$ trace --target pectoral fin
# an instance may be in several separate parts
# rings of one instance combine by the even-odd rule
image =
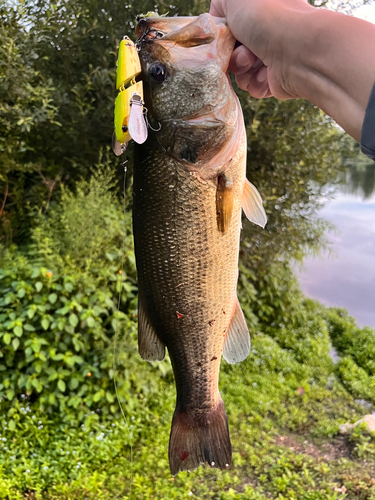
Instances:
[[[244,188],[243,197],[242,207],[247,218],[252,222],[264,228],[267,222],[267,217],[263,206],[261,197],[258,191],[253,184],[252,184],[246,179]]]
[[[217,222],[218,230],[224,233],[228,229],[231,219],[233,207],[234,194],[233,193],[233,181],[230,181],[223,176],[224,175],[219,175],[217,180],[218,182],[216,196],[216,206]]]
[[[150,361],[160,361],[164,359],[165,355],[165,347],[164,345],[157,336],[151,324],[146,310],[141,297],[139,297],[138,306],[138,347],[140,356],[144,359]]]
[[[229,330],[224,340],[223,353],[223,357],[228,363],[233,364],[243,361],[250,354],[250,338],[247,326],[240,304],[237,300]]]

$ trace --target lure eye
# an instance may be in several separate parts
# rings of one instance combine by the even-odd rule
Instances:
[[[159,62],[154,62],[151,66],[149,70],[150,75],[156,82],[161,83],[165,80],[168,74],[166,66]]]

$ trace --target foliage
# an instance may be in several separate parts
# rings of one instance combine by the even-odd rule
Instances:
[[[228,413],[234,452],[232,471],[220,471],[202,468],[191,474],[182,473],[173,480],[168,473],[167,444],[175,394],[169,360],[154,364],[144,362],[138,357],[135,335],[136,290],[135,273],[128,214],[125,218],[125,261],[120,266],[123,214],[115,195],[117,187],[104,155],[90,178],[79,182],[73,192],[64,186],[60,204],[51,206],[47,214],[36,214],[38,225],[32,232],[33,244],[23,248],[3,250],[1,278],[4,293],[0,303],[2,365],[6,368],[0,380],[2,395],[0,409],[3,415],[0,442],[0,498],[49,498],[53,499],[130,498],[130,483],[133,498],[254,498],[338,499],[337,488],[347,487],[347,498],[370,499],[375,489],[370,480],[374,445],[368,435],[355,432],[345,449],[350,459],[323,459],[325,443],[331,441],[339,449],[338,429],[341,423],[357,421],[371,407],[367,383],[354,385],[347,382],[356,370],[370,377],[359,364],[371,359],[372,347],[364,342],[364,334],[343,311],[324,307],[303,297],[289,267],[283,262],[275,263],[266,275],[256,281],[254,270],[242,268],[239,296],[252,333],[253,348],[248,360],[238,365],[222,364],[220,386]],[[118,393],[127,422],[122,424],[113,383],[113,350],[116,354]],[[329,355],[333,343],[350,365],[334,365]],[[117,311],[117,296],[121,292],[122,312]]]
[[[130,213],[126,214],[124,222],[123,208],[119,204],[117,197],[118,187],[110,162],[107,149],[105,153],[101,151],[98,162],[92,170],[91,177],[87,180],[82,180],[75,185],[74,192],[63,185],[61,189],[61,197],[59,203],[53,206],[47,217],[39,214],[34,214],[37,218],[37,225],[32,233],[36,254],[42,257],[42,263],[53,266],[56,258],[77,270],[96,268],[111,262],[119,262],[123,245],[127,248],[128,269],[134,282],[135,278],[135,268],[134,257],[132,253],[132,237],[130,229]]]
[[[105,401],[103,412],[116,413],[113,381],[109,375],[112,357],[107,354],[115,331],[120,338],[125,331],[129,335],[135,332],[129,316],[135,313],[136,296],[134,255],[132,249],[128,217],[124,236],[127,249],[123,265],[120,269],[123,226],[121,222],[123,216],[112,191],[113,175],[103,166],[89,180],[78,182],[75,195],[64,187],[61,204],[52,209],[48,218],[41,218],[41,225],[35,232],[35,244],[21,252],[13,249],[4,252],[0,278],[3,292],[0,301],[1,343],[0,396],[10,402],[23,398],[38,403],[37,407],[50,413],[58,411],[69,420],[83,420],[88,410],[96,410]],[[147,391],[147,382],[143,389],[136,383],[134,349],[122,358],[129,375],[119,383],[119,389],[129,393]],[[122,300],[123,312],[117,310],[119,293]]]
[[[353,451],[353,456],[360,458],[369,459],[374,458],[375,452],[375,432],[370,433],[368,432],[366,424],[362,424],[354,427],[353,432],[350,437],[350,441],[355,444]]]
[[[334,345],[342,355],[349,356],[353,358],[358,366],[362,368],[370,375],[375,375],[375,331],[368,327],[362,328],[357,327],[354,318],[350,317],[347,312],[339,309],[332,308],[327,310],[327,315],[330,326],[330,334]]]
[[[204,466],[192,473],[181,473],[172,479],[168,470],[167,451],[169,430],[175,399],[174,390],[168,370],[165,377],[150,363],[140,362],[135,368],[139,382],[154,379],[153,391],[124,396],[127,425],[115,420],[97,418],[97,412],[89,412],[80,428],[71,422],[63,422],[61,417],[44,412],[34,403],[22,398],[3,422],[1,434],[0,484],[3,498],[19,498],[26,494],[42,499],[98,499],[130,498],[130,484],[133,477],[131,498],[153,499],[259,499],[273,498],[278,499],[327,500],[343,498],[344,485],[347,499],[371,500],[375,493],[375,485],[371,478],[374,459],[372,437],[357,428],[346,444],[336,436],[340,423],[357,421],[363,414],[363,409],[342,386],[336,375],[333,363],[322,363],[317,377],[317,358],[307,355],[301,360],[299,342],[311,338],[313,344],[321,338],[321,345],[314,344],[327,358],[330,345],[326,338],[317,335],[315,323],[309,321],[304,331],[295,331],[295,341],[285,348],[285,340],[280,333],[284,329],[274,325],[268,334],[258,332],[252,336],[253,347],[250,357],[243,363],[236,365],[222,364],[220,387],[227,409],[234,453],[231,471],[221,471]],[[307,317],[315,315],[318,305],[311,301],[304,301],[301,295],[301,311]],[[110,403],[103,400],[100,404],[101,416]],[[135,349],[135,338],[128,339],[127,349]],[[327,451],[326,445],[331,446],[335,453]],[[324,331],[330,331],[326,322]],[[10,423],[17,420],[16,428]]]
[[[247,127],[248,149],[247,176],[257,187],[262,196],[268,219],[266,230],[245,222],[243,239],[246,250],[242,256],[243,262],[258,273],[265,274],[268,267],[276,261],[284,259],[288,262],[293,258],[299,260],[308,252],[316,252],[326,243],[325,232],[332,226],[317,217],[317,211],[322,205],[322,190],[324,185],[335,180],[340,164],[340,152],[346,148],[346,140],[333,125],[332,121],[311,104],[305,101],[278,101],[274,99],[258,100],[251,99],[245,92],[239,91],[242,106]]]
[[[41,173],[43,163],[40,158],[35,158],[35,143],[41,129],[60,126],[56,119],[57,109],[56,104],[53,100],[53,81],[36,69],[35,62],[40,56],[24,25],[25,21],[24,11],[21,6],[13,7],[7,2],[0,2],[0,180],[2,195],[0,215],[2,223],[2,231],[10,240],[13,231],[20,231],[26,222],[27,205],[30,200],[45,195],[46,186],[41,183]],[[24,189],[25,177],[29,180],[27,193]],[[8,207],[17,206],[16,214]]]
[[[317,108],[303,101],[276,102],[273,98],[257,102],[239,90],[248,132],[248,177],[262,193],[269,219],[266,232],[245,223],[239,295],[252,335],[253,351],[246,361],[238,365],[222,364],[220,386],[227,409],[234,451],[232,470],[220,471],[206,467],[170,478],[167,460],[168,438],[175,396],[169,359],[153,365],[139,359],[136,343],[136,281],[129,212],[123,216],[119,182],[124,169],[107,149],[112,131],[116,48],[123,35],[133,33],[135,15],[149,10],[186,16],[207,11],[208,1],[190,0],[169,5],[162,0],[123,4],[117,0],[70,0],[63,2],[26,0],[0,3],[0,214],[3,242],[0,270],[0,413],[0,499],[65,499],[164,498],[246,499],[371,500],[375,498],[373,437],[358,428],[347,441],[337,436],[340,423],[356,421],[375,405],[373,330],[358,328],[344,310],[328,309],[303,297],[287,262],[323,245],[327,224],[317,218],[322,186],[335,178],[341,153],[346,147],[346,140]],[[329,356],[333,345],[342,357],[336,366]],[[122,423],[113,379],[126,421]]]
[[[163,0],[123,3],[118,1],[78,0],[59,2],[26,0],[12,9],[4,7],[5,24],[13,21],[25,45],[38,56],[28,58],[30,69],[46,82],[44,90],[53,100],[53,122],[47,120],[22,135],[25,145],[22,161],[24,165],[34,162],[34,167],[21,175],[14,171],[17,187],[10,186],[5,208],[7,214],[13,213],[12,231],[19,241],[28,242],[31,219],[18,216],[29,211],[28,206],[47,209],[50,199],[60,199],[58,178],[71,186],[80,175],[88,177],[101,149],[108,145],[111,137],[115,91],[114,78],[117,45],[124,34],[133,35],[136,14],[152,11],[172,15],[194,15],[207,11],[209,2],[194,0],[166,4]],[[336,176],[341,153],[346,142],[331,121],[312,105],[304,101],[277,102],[274,98],[260,101],[252,99],[244,92],[238,91],[244,112],[248,138],[248,177],[258,188],[264,200],[269,220],[265,231],[248,224],[244,225],[246,230],[244,262],[260,275],[277,259],[301,258],[307,247],[316,250],[324,241],[323,233],[328,226],[315,215],[320,205],[322,185]],[[5,78],[4,82],[32,81],[32,77],[18,65],[12,74]],[[112,154],[108,159],[113,169],[122,174]],[[5,194],[7,185],[4,179],[2,190]],[[132,159],[132,151],[129,147],[128,157]]]

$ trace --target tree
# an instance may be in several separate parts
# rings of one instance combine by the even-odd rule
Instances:
[[[1,164],[2,193],[9,192],[4,207],[8,214],[13,212],[12,229],[19,242],[25,241],[30,219],[24,215],[34,207],[47,209],[53,187],[56,197],[59,177],[72,186],[79,176],[90,176],[90,169],[97,160],[99,150],[110,143],[113,126],[113,112],[115,93],[115,67],[117,47],[123,35],[133,33],[136,14],[151,10],[172,15],[194,15],[208,10],[208,1],[176,1],[172,7],[161,0],[154,2],[147,0],[127,4],[114,0],[70,0],[63,2],[25,0],[14,9],[3,5],[3,26],[12,26],[15,52],[24,56],[9,59],[13,72],[6,72],[3,82],[3,92],[10,103],[12,92],[4,92],[7,85],[16,94],[20,88],[34,88],[29,92],[23,91],[24,99],[19,105],[19,114],[12,121],[14,144],[22,139],[23,148],[18,157],[14,148],[10,151],[6,166]],[[300,258],[307,246],[320,246],[326,225],[317,219],[316,212],[321,203],[321,187],[335,177],[340,161],[340,152],[345,142],[337,127],[321,111],[305,101],[278,102],[274,99],[256,101],[240,90],[239,95],[243,107],[248,136],[248,177],[257,186],[263,197],[269,220],[265,231],[246,223],[244,232],[247,264],[254,269],[266,268],[274,261],[280,259]],[[14,109],[9,105],[3,114],[9,122]],[[118,160],[112,155],[110,159],[114,169],[118,168]],[[13,182],[7,184],[9,174]],[[18,123],[23,127],[21,134]],[[18,169],[12,161],[17,161]]]

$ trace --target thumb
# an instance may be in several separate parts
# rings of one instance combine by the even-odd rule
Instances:
[[[215,17],[226,17],[226,13],[224,11],[223,2],[220,0],[212,0],[211,3],[209,13],[210,14]]]

